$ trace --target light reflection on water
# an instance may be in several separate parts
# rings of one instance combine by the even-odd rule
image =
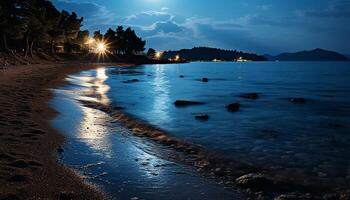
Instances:
[[[169,80],[164,72],[164,65],[156,65],[155,68],[156,68],[155,73],[155,77],[151,83],[154,96],[153,108],[150,112],[149,114],[156,115],[158,116],[157,121],[158,119],[158,123],[166,122],[170,122],[171,118],[169,116],[169,112],[168,105],[171,104],[171,100],[169,97],[169,91],[170,89]]]
[[[111,150],[111,141],[106,137],[109,133],[108,127],[106,125],[106,118],[105,114],[101,112],[94,109],[89,108],[82,106],[81,110],[83,114],[83,118],[80,123],[80,125],[77,137],[87,142],[89,146],[90,146],[97,151],[99,151],[101,155],[105,155],[107,157],[111,157],[113,153]],[[110,100],[106,94],[109,91],[110,87],[104,83],[108,78],[105,68],[98,68],[96,71],[96,77],[92,79],[81,77],[77,80],[87,81],[91,84],[90,87],[84,88],[86,89],[82,91],[85,95],[92,96],[90,100],[93,100],[101,104],[108,105]],[[87,84],[81,84],[85,86]]]
[[[200,145],[221,155],[274,170],[285,171],[290,174],[298,173],[302,176],[309,176],[322,179],[350,181],[350,160],[348,156],[350,149],[350,138],[349,134],[350,110],[349,100],[350,96],[349,83],[350,70],[348,63],[316,62],[253,62],[251,63],[191,63],[180,65],[144,65],[133,68],[124,69],[125,73],[115,76],[112,69],[106,73],[110,76],[108,84],[113,86],[109,92],[112,103],[123,107],[126,112],[165,130],[177,137]],[[180,108],[174,106],[173,102],[180,99],[199,101],[208,103],[203,105]],[[239,112],[235,113],[226,112],[225,105],[238,101],[242,105]],[[255,100],[240,98],[240,94],[252,92],[259,93],[259,98]],[[193,116],[198,113],[206,113],[211,117],[207,122],[197,121]],[[294,104],[288,101],[292,97],[302,97],[307,99],[306,104]],[[130,84],[123,84],[123,80],[136,78],[142,81]],[[204,77],[209,78],[209,83],[204,83],[199,80]],[[184,79],[178,76],[184,74]]]
[[[111,142],[107,136],[108,136],[109,132],[108,128],[106,125],[106,118],[105,114],[90,108],[85,107],[81,107],[82,115],[83,113],[83,118],[81,121],[78,131],[77,138],[82,139],[92,148],[96,151],[101,155],[103,155],[107,157],[111,157],[113,153],[111,150]]]
[[[108,76],[106,74],[106,68],[98,68],[97,70],[96,77],[96,81],[94,81],[94,86],[96,87],[95,91],[97,92],[94,92],[100,96],[96,97],[99,99],[100,103],[104,105],[108,105],[110,102],[110,100],[108,96],[107,97],[107,93],[110,89],[110,87],[104,83],[108,78]]]
[[[84,175],[89,181],[102,187],[114,199],[129,199],[133,197],[144,199],[239,199],[246,199],[236,191],[224,188],[212,180],[199,176],[192,168],[173,163],[156,156],[158,152],[163,152],[162,147],[148,144],[143,141],[132,137],[127,129],[110,123],[113,119],[104,112],[80,105],[77,101],[87,100],[108,105],[110,100],[107,94],[110,88],[107,84],[109,78],[104,67],[90,72],[84,78],[85,74],[69,77],[70,84],[63,88],[56,90],[56,95],[51,105],[61,113],[53,122],[56,127],[68,136],[68,141],[64,148],[62,159],[68,165],[74,167]],[[155,88],[154,93],[160,92],[163,94],[155,97],[159,102],[151,105],[161,118],[166,118],[164,107],[165,103],[170,101],[168,96],[169,88],[162,68],[159,68],[153,81]]]

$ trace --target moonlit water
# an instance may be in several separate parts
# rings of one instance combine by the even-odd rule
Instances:
[[[275,169],[289,170],[293,173],[297,173],[326,178],[350,178],[350,105],[350,64],[346,62],[255,62],[251,63],[192,63],[180,65],[150,65],[121,69],[109,69],[108,73],[110,77],[106,83],[112,87],[108,95],[114,104],[125,108],[125,111],[150,123],[166,130],[171,134],[201,145],[220,154],[247,162],[252,164]],[[204,105],[178,108],[172,104],[178,99],[198,101],[208,103]],[[238,113],[226,112],[225,105],[234,102],[239,102],[243,105]],[[238,95],[248,92],[255,92],[261,94],[257,100],[242,99]],[[292,104],[287,98],[300,97],[307,99],[305,104]],[[199,121],[194,119],[194,115],[204,113],[211,117],[208,121]],[[126,84],[121,82],[131,79],[139,79],[140,82]],[[204,83],[199,80],[204,77],[209,78],[209,83]]]
[[[91,70],[76,74],[69,79],[71,84],[63,88],[72,93],[84,93],[84,89],[93,89],[93,94],[87,93],[83,98],[105,103],[114,106],[123,107],[125,112],[133,116],[165,130],[170,134],[179,138],[198,144],[222,157],[234,159],[282,174],[292,174],[296,177],[309,177],[339,183],[346,183],[350,181],[350,126],[350,67],[349,63],[335,62],[254,62],[250,63],[197,63],[166,65],[143,65],[135,67],[113,68],[103,69],[104,74],[101,79],[101,71]],[[110,139],[99,145],[94,140],[85,142],[91,146],[104,147],[105,151],[114,154],[113,146],[118,144],[117,139]],[[207,104],[185,107],[175,107],[173,102],[180,99],[203,102]],[[228,112],[224,106],[237,101],[242,105],[239,111],[234,113]],[[259,93],[259,98],[255,100],[240,98],[241,93]],[[206,114],[210,116],[208,121],[198,121],[193,117],[198,114]],[[294,104],[288,100],[295,97],[305,98],[306,102],[302,104]],[[108,123],[102,123],[101,128],[108,134],[116,132],[108,129]],[[97,78],[104,81],[102,86],[93,81]],[[200,80],[204,77],[208,78],[210,82],[205,83]],[[55,107],[60,110],[59,101]],[[129,81],[137,78],[139,81]]]
[[[80,101],[94,102],[109,106],[110,100],[107,94],[111,87],[104,82],[109,78],[106,68],[100,68],[89,72],[70,76],[66,79],[70,84],[54,90],[55,97],[51,102],[52,107],[61,113],[51,122],[54,126],[67,136],[67,141],[63,147],[64,151],[58,156],[65,164],[74,169],[88,182],[93,184],[102,189],[112,199],[199,199],[247,199],[247,196],[237,189],[224,187],[215,177],[204,177],[191,167],[176,162],[168,158],[175,155],[172,149],[163,147],[141,138],[133,137],[129,130],[125,128],[109,115],[99,110],[83,106]]]

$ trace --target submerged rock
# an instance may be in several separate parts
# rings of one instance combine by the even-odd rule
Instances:
[[[289,101],[293,103],[297,103],[302,104],[306,102],[306,99],[304,98],[289,98]]]
[[[115,110],[123,110],[124,108],[125,107],[116,106],[112,108]]]
[[[237,112],[239,110],[240,106],[240,104],[238,103],[233,103],[226,106],[226,107],[228,111],[233,112]]]
[[[139,82],[139,80],[137,79],[130,79],[132,80],[123,81],[123,83],[130,83]]]
[[[206,103],[193,101],[182,100],[178,100],[174,102],[175,106],[184,106],[197,105],[201,105]]]
[[[61,154],[65,151],[64,150],[62,147],[59,147],[57,150],[58,153]]]
[[[207,78],[202,78],[202,82],[208,82],[210,80]]]
[[[200,115],[196,115],[195,118],[195,119],[204,121],[209,120],[209,115],[205,114],[198,114]]]
[[[265,175],[261,174],[250,173],[252,174],[247,174],[240,177],[235,180],[237,181],[235,181],[237,185],[243,188],[250,188],[253,190],[259,190],[265,188],[272,187],[273,183],[272,181],[268,179]]]
[[[184,76],[182,75],[180,75],[179,78],[184,78]]]
[[[251,99],[254,100],[259,98],[259,94],[257,93],[244,93],[240,95],[239,96],[239,97],[247,99]]]

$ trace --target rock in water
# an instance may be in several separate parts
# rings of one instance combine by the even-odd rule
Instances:
[[[265,175],[261,174],[257,174],[251,173],[252,174],[247,174],[240,177],[235,180],[236,184],[242,188],[250,188],[253,190],[259,190],[265,188],[272,187],[273,183],[272,181],[268,179]]]
[[[175,106],[184,106],[197,105],[201,105],[206,103],[193,101],[182,100],[178,100],[174,102]]]
[[[58,153],[61,154],[65,151],[64,150],[62,147],[59,147],[57,150]]]
[[[123,81],[123,83],[132,83],[139,82],[139,80],[137,79],[130,79],[132,80]]]
[[[180,78],[184,78],[184,76],[182,75],[179,76]]]
[[[209,115],[205,114],[198,114],[200,115],[196,115],[195,118],[195,119],[204,121],[209,120]]]
[[[250,99],[254,100],[259,98],[259,94],[257,93],[245,93],[240,95],[241,98]]]
[[[228,105],[225,107],[229,110],[227,111],[233,112],[237,112],[239,110],[240,106],[240,104],[238,103],[233,103]]]
[[[306,102],[306,99],[304,98],[289,98],[289,101],[293,103],[297,103],[302,104]]]
[[[202,78],[202,82],[208,82],[210,80],[207,78]]]

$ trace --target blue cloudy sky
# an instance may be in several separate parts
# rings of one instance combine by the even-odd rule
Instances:
[[[92,31],[99,29],[104,32],[109,26],[114,28],[118,25],[131,26],[147,41],[147,47],[153,47],[159,50],[190,48],[194,46],[209,46],[255,52],[262,54],[267,53],[275,54],[281,52],[311,49],[319,47],[350,54],[350,0],[53,0],[54,4],[60,9],[76,12],[85,18],[83,28]]]

